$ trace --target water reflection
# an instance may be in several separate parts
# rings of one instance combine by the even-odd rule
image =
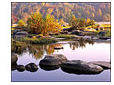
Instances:
[[[82,39],[84,38],[80,38],[79,41],[74,42],[69,44],[71,49],[74,50],[77,48],[85,48],[87,43],[93,45],[95,43],[93,41]]]
[[[26,43],[19,42],[13,41],[11,43],[11,53],[14,54],[22,55],[22,54],[27,52],[27,47]]]
[[[43,57],[44,53],[49,54],[53,54],[53,53],[56,47],[57,48],[61,46],[63,45],[61,44],[57,44],[59,43],[54,44],[42,45],[36,45],[28,44],[20,42],[16,42],[12,41],[11,46],[11,50],[12,54],[17,54],[22,56],[24,53],[29,52],[29,56],[31,54],[33,58],[37,59],[42,58],[42,55]]]
[[[51,44],[39,45],[35,45],[23,43],[22,42],[12,41],[11,46],[11,50],[12,54],[17,54],[22,56],[24,53],[29,52],[29,56],[31,54],[33,58],[38,59],[43,58],[41,57],[45,54],[43,53],[50,54],[54,54],[52,53],[56,50],[64,49],[63,46],[63,44],[55,43],[56,44]],[[85,48],[87,43],[90,44],[92,44],[93,46],[94,42],[93,41],[85,40],[82,38],[80,40],[72,43],[69,43],[71,49],[74,50],[77,48]]]

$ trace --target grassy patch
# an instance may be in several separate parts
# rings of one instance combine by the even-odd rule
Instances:
[[[111,24],[102,24],[103,27],[111,27]]]
[[[16,40],[29,43],[34,44],[49,44],[57,42],[59,40],[52,38],[29,38],[25,37],[25,38],[16,39]]]
[[[53,37],[60,38],[75,38],[75,35],[56,35]]]
[[[105,36],[110,37],[111,37],[111,30],[107,30],[109,31],[105,34]]]

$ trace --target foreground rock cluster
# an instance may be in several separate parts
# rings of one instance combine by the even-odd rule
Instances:
[[[36,72],[38,70],[38,66],[34,63],[30,63],[25,66],[23,65],[17,65],[17,63],[18,57],[16,55],[12,55],[11,58],[11,70],[19,70],[17,71],[22,72],[26,70],[32,72]]]
[[[54,54],[50,55],[46,55],[44,59],[42,59],[39,63],[40,68],[47,71],[54,70],[60,68],[61,68],[61,70],[68,73],[79,74],[98,74],[102,72],[103,70],[107,69],[111,69],[111,67],[110,62],[102,61],[97,61],[87,62],[79,60],[67,60],[67,59],[64,55],[60,54]],[[15,56],[14,58],[14,56],[10,59],[12,60],[11,65],[12,63],[12,70],[14,70],[14,68],[21,72],[23,72],[25,70],[32,72],[36,72],[38,70],[38,66],[36,64],[32,63],[30,63],[25,66],[21,65],[17,65],[16,62],[18,58]]]

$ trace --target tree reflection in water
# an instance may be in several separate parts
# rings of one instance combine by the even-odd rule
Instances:
[[[44,53],[49,54],[54,54],[52,53],[56,50],[54,48],[62,47],[64,45],[62,44],[57,43],[53,44],[45,44],[41,45],[43,44],[38,45],[40,44],[37,45],[29,44],[21,42],[13,41],[11,43],[11,50],[12,54],[17,54],[22,56],[23,54],[29,52],[29,54],[31,54],[33,58],[37,59],[42,58],[42,55],[43,57]],[[88,42],[89,45],[90,44],[92,44],[93,46],[94,42],[92,41],[86,40],[82,38],[80,40],[75,42],[76,43],[70,43],[70,48],[73,50],[77,49],[75,48],[81,48],[79,47],[84,48]],[[60,50],[59,48],[58,50]]]
[[[22,55],[22,54],[27,52],[27,47],[26,43],[19,42],[15,41],[12,41],[11,44],[11,53],[14,54]]]
[[[85,48],[87,43],[93,45],[94,43],[94,42],[86,39],[80,38],[79,41],[74,42],[69,44],[71,49],[74,50],[77,48]]]
[[[29,56],[31,54],[33,58],[37,59],[42,58],[42,56],[45,54],[43,53],[49,54],[53,54],[54,50],[55,47],[62,46],[62,44],[54,43],[56,44],[50,44],[38,45],[34,45],[20,42],[13,42],[12,40],[11,45],[11,50],[12,54],[17,54],[22,56],[24,53],[29,52]]]

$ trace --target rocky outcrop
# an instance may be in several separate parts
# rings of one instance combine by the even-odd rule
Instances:
[[[62,64],[61,67],[61,68],[64,72],[78,74],[98,74],[102,72],[103,70],[104,69],[100,66],[90,63],[84,61],[78,60],[70,60],[72,61],[67,61]]]
[[[25,66],[26,70],[32,72],[36,72],[38,69],[37,65],[33,63],[30,63]]]
[[[103,69],[110,69],[111,67],[111,66],[110,62],[102,61],[94,61],[90,62],[90,63],[101,66]]]

